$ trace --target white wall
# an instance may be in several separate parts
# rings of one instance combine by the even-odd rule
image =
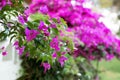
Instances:
[[[2,56],[2,54],[0,54],[0,80],[16,80],[16,79],[19,75],[20,65],[20,61],[16,53],[14,48],[13,48],[11,43],[9,43],[9,39],[6,40],[2,42],[0,42],[0,48],[3,46],[5,46],[5,48],[8,52],[8,55],[6,56]]]

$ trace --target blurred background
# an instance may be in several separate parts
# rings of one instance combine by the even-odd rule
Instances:
[[[110,28],[114,35],[120,37],[120,0],[89,0],[89,3],[85,4],[86,7],[89,7],[93,9],[93,11],[97,12],[103,15],[103,18],[99,19],[106,24],[108,28]],[[16,53],[15,49],[10,46],[14,45],[9,43],[9,41],[8,43],[9,39],[8,37],[5,41],[0,42],[0,47],[4,45],[7,50],[11,54],[8,54],[8,55],[4,57],[0,54],[0,80],[2,79],[3,80],[14,80],[19,76],[20,62],[21,62],[19,58]],[[115,59],[111,61],[103,61],[105,60],[100,61],[99,66],[100,73],[101,79],[102,80],[120,80],[120,61],[116,59]],[[97,65],[95,64],[97,63],[93,62],[94,65]]]
[[[116,36],[120,37],[120,0],[93,0],[93,2],[94,6],[92,6],[93,10],[98,12],[102,14],[104,17],[105,18],[101,19],[107,26],[107,27],[111,29],[111,30]],[[99,67],[102,72],[100,73],[101,79],[102,80],[120,80],[120,61],[115,59],[107,62],[105,61],[101,61],[99,65],[100,65]]]

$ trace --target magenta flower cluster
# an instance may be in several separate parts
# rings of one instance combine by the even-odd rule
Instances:
[[[46,72],[46,71],[50,69],[50,64],[46,62],[44,64],[43,62],[44,72],[45,74]]]
[[[102,17],[100,14],[94,12],[90,9],[83,6],[83,3],[85,3],[85,0],[75,0],[76,2],[76,4],[74,5],[72,5],[71,0],[39,0],[35,1],[33,0],[32,3],[31,5],[30,3],[30,7],[27,11],[31,13],[39,12],[44,13],[48,12],[48,14],[52,17],[61,17],[66,21],[68,25],[70,30],[74,32],[75,36],[76,37],[85,44],[84,48],[80,48],[79,46],[81,45],[76,44],[77,51],[76,49],[74,52],[74,56],[78,56],[81,55],[88,58],[89,59],[93,60],[94,59],[98,59],[102,57],[104,57],[106,59],[111,60],[115,55],[120,56],[120,39],[117,39],[107,27],[101,22],[99,22],[99,18]],[[101,46],[104,48],[99,48]],[[46,4],[46,8],[45,6]],[[42,7],[44,8],[41,8]]]
[[[57,51],[61,50],[60,49],[59,44],[58,37],[55,37],[55,39],[54,37],[50,43],[51,48],[55,49]]]
[[[19,43],[18,41],[15,41],[14,44],[13,44],[18,52],[19,55],[21,56],[23,53],[25,49],[25,46],[21,46],[20,48]]]
[[[29,20],[27,20],[28,16],[25,14],[26,15],[19,15],[18,18],[19,22],[23,25]]]
[[[49,36],[50,34],[48,30],[48,26],[45,25],[43,21],[40,21],[40,23],[38,27],[39,30],[43,31],[46,36]]]
[[[61,53],[61,57],[60,55],[59,57],[55,51],[52,55],[53,60],[54,59],[58,58],[58,62],[62,65],[60,66],[63,67],[66,60],[68,60],[67,56],[66,58],[65,55],[67,53],[63,52]]]
[[[36,37],[39,33],[39,31],[35,30],[30,30],[26,27],[25,31],[26,39],[28,42],[36,38]]]
[[[64,53],[63,55],[64,52],[61,53],[61,56],[59,56],[58,57],[57,52],[61,52],[60,49],[61,48],[60,43],[61,42],[58,37],[58,35],[57,35],[54,37],[49,36],[54,33],[51,32],[51,34],[49,30],[50,28],[52,31],[52,27],[53,29],[57,29],[56,22],[55,24],[52,20],[51,23],[48,25],[44,22],[40,20],[39,25],[38,23],[37,29],[33,29],[28,26],[27,28],[25,24],[27,24],[28,20],[27,20],[30,15],[31,14],[35,14],[33,13],[35,12],[31,9],[31,6],[29,7],[30,9],[26,10],[24,15],[22,15],[18,16],[18,19],[20,23],[24,26],[25,26],[25,30],[24,30],[26,41],[29,42],[33,41],[37,38],[38,38],[39,35],[42,35],[47,38],[47,37],[51,37],[51,39],[49,45],[52,50],[54,50],[55,54],[53,55],[52,53],[52,56],[50,55],[53,59],[56,58],[62,67],[67,59],[67,56],[66,58]],[[15,47],[19,54],[19,55],[23,55],[21,54],[24,53],[25,49],[25,46],[19,47],[19,43],[17,40],[14,44]],[[41,64],[44,68],[44,73],[48,70],[49,70],[51,66],[50,66],[49,62],[44,62]],[[48,11],[46,6],[42,6],[41,8],[40,6],[40,11],[42,11],[42,14],[46,14]],[[26,56],[28,57],[30,55],[27,51]],[[27,12],[28,10],[30,13],[28,15]],[[34,12],[31,12],[29,11],[33,11]],[[46,40],[45,38],[44,40]]]
[[[9,53],[6,51],[4,46],[0,48],[0,51],[2,51],[2,55],[5,56]]]
[[[0,0],[0,10],[3,10],[1,9],[7,5],[11,5],[12,4],[10,0]]]

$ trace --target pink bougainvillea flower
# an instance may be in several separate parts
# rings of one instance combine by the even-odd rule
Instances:
[[[113,54],[107,54],[106,56],[106,60],[110,61],[111,60],[115,57],[114,56]]]
[[[25,9],[27,10],[24,10],[24,14],[28,16],[31,14],[29,9]]]
[[[7,5],[7,4],[10,5],[12,4],[10,0],[6,1],[8,0],[0,0],[0,10],[3,10],[1,9]]]
[[[18,53],[20,56],[23,54],[25,47],[26,46],[23,46],[18,48],[17,47]]]
[[[32,14],[33,14],[38,11],[39,7],[39,4],[37,3],[33,4],[31,4],[30,3],[29,8],[24,12],[29,15]]]
[[[25,16],[26,15],[22,16],[24,15],[19,15],[18,18],[19,22],[24,25],[28,20],[26,19],[28,18],[27,15]]]
[[[62,55],[65,55],[67,53],[65,52],[61,52]]]
[[[11,5],[13,3],[9,0],[7,2],[8,5]]]
[[[23,54],[25,47],[25,46],[20,47],[19,44],[19,42],[17,41],[15,41],[14,44],[13,44],[18,52],[19,55],[21,56]]]
[[[60,49],[59,44],[58,37],[56,37],[52,38],[52,41],[50,43],[50,47],[56,50],[57,51],[61,50]]]
[[[38,29],[43,31],[45,36],[49,36],[50,34],[48,30],[48,28],[44,23],[43,21],[40,21],[40,23],[38,27]]]
[[[57,57],[57,53],[55,51],[52,55],[52,58],[56,58]]]
[[[16,46],[20,45],[19,44],[18,40],[17,42],[16,40],[13,45]]]
[[[8,54],[5,50],[3,53],[2,51],[2,55],[5,56]]]
[[[51,29],[52,28],[56,28],[56,24],[50,24]]]
[[[64,64],[64,62],[69,59],[64,56],[61,56],[58,60],[63,68]]]
[[[38,29],[44,31],[44,32],[48,30],[48,28],[44,23],[43,21],[40,21],[40,23],[38,27]]]
[[[47,14],[48,13],[48,9],[47,6],[41,6],[39,10],[39,12],[44,13],[42,14]]]
[[[4,45],[2,48],[1,46],[1,50],[4,50],[5,49]]]
[[[45,36],[50,36],[50,32],[46,31],[44,33]]]
[[[40,23],[38,27],[39,30],[43,30],[45,26],[45,25],[43,21],[40,21]]]
[[[19,42],[17,41],[15,41],[13,45],[13,47],[14,45],[17,50],[19,47]]]
[[[44,71],[45,74],[46,72],[46,71],[50,69],[50,64],[48,63],[43,63]]]
[[[36,38],[36,36],[40,33],[36,30],[30,30],[27,28],[26,27],[25,32],[26,38],[28,42]]]
[[[29,57],[30,55],[30,53],[28,52],[26,52],[26,57]]]
[[[6,0],[0,0],[0,9],[1,11],[3,7],[6,6],[7,2]]]

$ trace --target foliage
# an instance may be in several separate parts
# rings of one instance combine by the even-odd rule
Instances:
[[[81,58],[73,59],[73,57],[69,56],[69,60],[67,60],[64,66],[65,67],[61,67],[59,63],[57,62],[54,63],[54,64],[49,71],[48,71],[44,74],[43,75],[44,69],[40,64],[41,64],[41,61],[36,62],[37,60],[36,58],[32,59],[27,58],[23,57],[22,58],[23,62],[22,60],[21,66],[23,67],[21,70],[21,76],[16,80],[79,80],[77,79],[84,80],[93,80],[94,76],[93,74],[95,70],[84,58]]]
[[[45,72],[50,69],[50,68],[54,63],[54,62],[58,61],[63,67],[64,63],[68,58],[67,59],[68,52],[71,53],[70,50],[74,48],[73,47],[72,45],[69,47],[68,43],[69,45],[73,41],[65,40],[61,37],[60,38],[60,34],[65,32],[65,30],[67,27],[65,22],[61,19],[58,21],[57,19],[49,17],[49,15],[43,14],[39,12],[37,12],[33,14],[29,14],[25,13],[25,9],[22,5],[22,2],[18,0],[19,1],[11,1],[9,5],[7,4],[8,2],[3,0],[2,2],[1,0],[1,4],[5,3],[5,5],[1,6],[1,13],[2,15],[0,19],[3,27],[4,27],[4,29],[0,34],[0,39],[2,40],[6,38],[6,37],[10,37],[10,41],[13,42],[14,39],[14,44],[13,44],[17,51],[20,56],[25,56],[31,59],[34,58],[32,59],[36,58],[38,62],[39,61],[42,61],[41,64],[44,68],[44,72]],[[4,56],[7,55],[7,51],[1,48],[2,53]],[[44,6],[40,9],[45,12],[44,10]],[[13,21],[13,18],[17,18],[17,19]],[[13,6],[17,6],[15,8],[11,7]],[[18,11],[18,7],[22,9],[19,9]],[[69,52],[68,50],[69,48]],[[18,5],[19,4],[21,5]]]
[[[42,6],[47,5],[48,9],[48,14],[53,17],[57,17],[57,18],[61,17],[66,21],[69,28],[68,31],[70,32],[74,32],[74,37],[78,38],[84,45],[85,46],[81,46],[81,44],[78,44],[78,41],[74,40],[76,44],[75,43],[75,47],[78,48],[75,50],[73,55],[76,57],[81,56],[85,57],[86,59],[93,60],[99,60],[104,58],[104,59],[108,60],[112,60],[115,56],[118,57],[120,56],[119,54],[120,52],[120,39],[118,38],[114,35],[112,33],[104,24],[104,23],[99,21],[100,17],[104,17],[103,16],[97,13],[92,11],[92,9],[88,8],[87,8],[83,5],[88,1],[86,0],[75,0],[74,3],[75,4],[71,3],[71,0],[68,1],[64,0],[58,0],[60,1],[53,0],[47,1],[49,0],[37,0],[37,3],[34,3],[34,0],[31,3],[29,8],[28,9],[29,12],[33,13],[39,10],[38,7]],[[32,11],[35,9],[33,8],[36,8],[36,11]],[[32,7],[33,5],[34,7]]]

